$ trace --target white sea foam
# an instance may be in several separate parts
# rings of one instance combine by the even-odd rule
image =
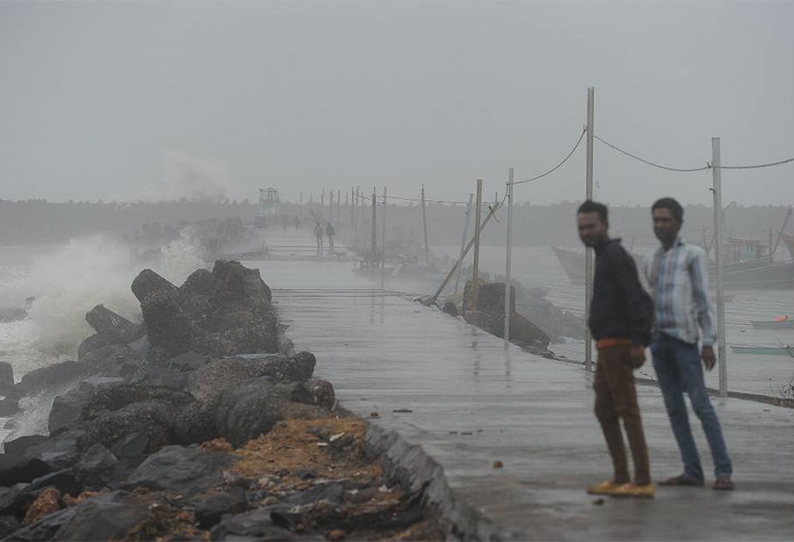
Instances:
[[[0,299],[6,306],[22,306],[26,297],[36,296],[28,311],[28,318],[22,321],[0,324],[0,361],[7,361],[13,365],[17,379],[31,370],[65,359],[76,359],[77,345],[94,332],[85,321],[85,313],[98,304],[102,304],[132,321],[140,321],[140,306],[130,289],[132,281],[144,266],[131,264],[129,247],[101,235],[71,240],[68,244],[36,257],[31,264],[3,274],[0,280]],[[191,228],[185,228],[177,239],[162,249],[162,261],[151,265],[152,269],[177,285],[181,284],[188,275],[203,265]]]

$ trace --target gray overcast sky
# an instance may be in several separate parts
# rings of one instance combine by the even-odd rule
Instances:
[[[224,173],[232,199],[257,198],[256,188],[273,185],[289,198],[326,188],[388,186],[391,194],[413,197],[424,182],[430,198],[465,199],[478,177],[485,179],[486,193],[503,192],[508,168],[514,166],[520,179],[535,175],[558,163],[573,146],[585,122],[587,86],[596,87],[596,134],[650,160],[683,167],[703,166],[710,157],[712,136],[721,136],[723,164],[759,163],[794,156],[794,32],[794,2],[513,2],[509,3],[405,2],[138,2],[0,2],[0,198],[97,199],[137,199],[164,179],[163,152],[176,151]],[[595,171],[598,198],[614,203],[647,204],[659,195],[674,195],[689,203],[711,203],[711,173],[675,174],[648,168],[596,142]],[[734,200],[745,204],[794,203],[794,163],[779,168],[723,173],[725,205]],[[565,166],[539,183],[517,187],[517,200],[544,203],[584,196],[584,144]]]

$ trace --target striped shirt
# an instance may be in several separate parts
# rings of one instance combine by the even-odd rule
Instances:
[[[701,336],[703,346],[712,346],[716,340],[713,317],[708,298],[708,284],[707,257],[704,250],[698,246],[685,242],[680,236],[667,252],[662,246],[646,259],[643,268],[655,305],[655,331],[665,334],[691,344],[696,344]]]

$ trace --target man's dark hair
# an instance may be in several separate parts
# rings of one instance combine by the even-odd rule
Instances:
[[[590,200],[587,200],[583,203],[582,203],[578,209],[577,214],[586,213],[590,213],[594,212],[598,213],[603,223],[608,223],[608,208],[604,204]]]
[[[669,198],[661,198],[654,203],[651,209],[652,214],[657,209],[669,209],[678,223],[682,223],[684,211],[681,205],[677,200],[667,197]]]

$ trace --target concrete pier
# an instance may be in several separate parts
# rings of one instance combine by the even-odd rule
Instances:
[[[462,321],[396,295],[385,295],[353,272],[351,262],[249,261],[244,264],[260,268],[263,279],[274,289],[274,300],[297,348],[313,351],[318,358],[317,375],[333,382],[342,405],[365,418],[375,411],[380,417],[373,422],[419,446],[442,466],[451,490],[512,538],[542,540],[790,540],[794,534],[794,410],[739,399],[713,400],[723,428],[735,471],[736,492],[717,492],[709,489],[713,477],[711,456],[696,417],[690,416],[708,480],[705,488],[658,488],[655,500],[598,499],[585,493],[586,486],[611,477],[611,464],[599,426],[592,411],[594,399],[590,377],[578,366],[535,357]],[[652,475],[657,480],[682,472],[679,456],[658,389],[640,385],[640,402],[650,454]],[[494,469],[493,461],[502,461],[504,468]]]

